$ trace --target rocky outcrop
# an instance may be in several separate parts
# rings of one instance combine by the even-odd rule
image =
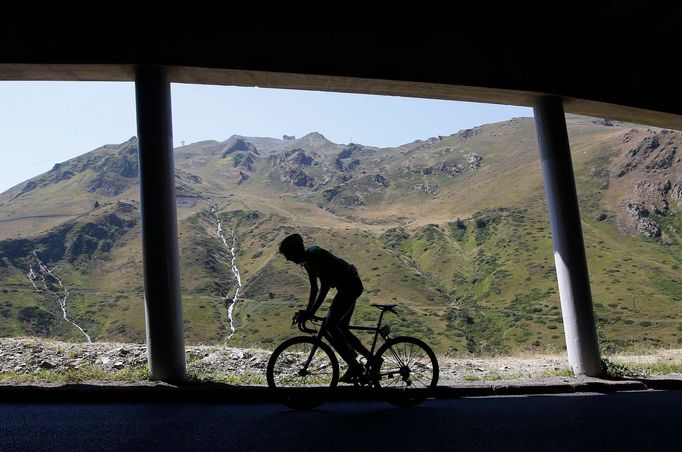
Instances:
[[[473,172],[477,171],[480,167],[483,157],[475,153],[465,154],[466,164],[456,161],[444,161],[431,166],[422,166],[417,163],[413,157],[404,162],[400,169],[400,172],[409,172],[428,176],[442,174],[451,177],[455,177],[465,173],[466,171]]]
[[[376,174],[368,177],[367,176],[367,180],[377,188],[386,188],[390,185],[388,179],[380,174]]]
[[[682,177],[674,183],[671,183],[670,196],[676,203],[678,208],[682,208]]]
[[[652,157],[649,162],[646,163],[645,168],[648,170],[659,170],[669,168],[672,166],[676,156],[678,148],[671,142],[659,152]]]
[[[202,179],[201,177],[188,172],[176,168],[175,171],[175,176],[177,180],[190,182],[194,184],[200,184],[202,183]]]
[[[615,124],[612,120],[605,118],[599,118],[601,119],[593,120],[592,122],[593,124],[602,125],[608,127],[613,127],[616,125]]]
[[[249,179],[249,175],[241,171],[239,171],[239,176],[238,185],[240,185],[244,182]]]
[[[238,136],[233,143],[226,146],[222,153],[222,157],[223,159],[232,154],[238,152],[252,153],[256,155],[260,155],[259,152],[253,144]]]
[[[609,179],[605,189],[614,187],[618,190],[629,189],[618,204],[616,223],[620,232],[634,234],[667,242],[669,238],[666,222],[661,222],[662,217],[674,214],[673,210],[679,209],[682,192],[682,168],[678,146],[682,139],[681,133],[664,129],[652,130],[631,129],[624,133],[621,141],[629,146],[620,156],[612,160],[606,172]]]
[[[96,169],[100,172],[114,174],[126,178],[136,178],[139,173],[139,168],[137,156],[137,146],[130,146],[115,155],[106,157]]]
[[[254,172],[254,159],[252,155],[248,153],[243,153],[242,152],[235,154],[232,165],[234,168],[238,168],[246,170],[250,172]]]
[[[342,151],[338,154],[337,159],[337,160],[341,160],[350,158],[353,154],[355,152],[357,152],[363,149],[363,146],[358,144],[352,143],[350,143],[350,144],[344,147]]]
[[[629,149],[624,156],[615,160],[612,166],[612,175],[617,178],[622,177],[640,167],[647,173],[668,169],[679,160],[679,155],[678,148],[674,141],[670,131],[663,130],[658,133],[647,136],[640,141],[636,146]],[[634,133],[629,132],[624,135],[623,142],[629,142]]]
[[[317,185],[315,178],[308,175],[303,168],[312,166],[317,163],[313,157],[308,155],[301,148],[291,149],[280,154],[274,154],[270,156],[268,160],[271,166],[280,168],[280,180],[296,187],[305,187],[312,188]]]
[[[468,168],[470,172],[473,172],[477,171],[480,167],[483,158],[481,155],[474,153],[469,153],[471,154],[466,154],[465,157],[467,158]]]
[[[384,176],[380,174],[374,174],[363,176],[354,180],[349,184],[336,186],[323,192],[323,197],[325,201],[347,206],[362,206],[366,205],[365,197],[370,194],[387,188],[390,184],[389,180]]]
[[[88,192],[110,197],[116,196],[126,190],[130,185],[127,181],[110,174],[99,174],[89,181],[87,182],[86,189]]]
[[[655,221],[650,218],[650,211],[642,204],[631,202],[626,202],[623,206],[626,216],[625,221],[620,224],[621,232],[634,233],[647,237],[656,239],[661,238],[662,234],[661,228]]]
[[[312,156],[307,155],[303,149],[295,148],[284,152],[280,154],[274,154],[269,157],[269,161],[272,166],[312,166],[315,162]]]
[[[417,183],[412,186],[413,190],[423,192],[432,196],[436,196],[439,191],[440,185],[429,182],[424,183]]]

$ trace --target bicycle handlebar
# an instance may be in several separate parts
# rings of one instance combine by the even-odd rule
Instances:
[[[310,321],[317,322],[321,322],[326,321],[324,317],[313,316],[309,316],[304,319],[299,319],[301,311],[297,311],[294,315],[292,319],[292,325],[298,322],[298,329],[303,332],[307,334],[315,334],[316,330],[307,327],[306,324]]]

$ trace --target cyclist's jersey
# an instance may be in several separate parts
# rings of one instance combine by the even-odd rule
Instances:
[[[318,246],[314,245],[306,248],[306,257],[304,265],[308,271],[313,273],[324,284],[334,287],[342,286],[351,281],[359,277],[356,267],[337,257],[331,253]]]

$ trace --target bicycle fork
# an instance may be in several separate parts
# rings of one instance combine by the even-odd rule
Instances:
[[[304,365],[299,371],[298,374],[303,377],[308,376],[308,369],[316,352],[319,347],[319,341],[323,340],[321,338],[324,332],[324,324],[322,324],[319,331],[313,334],[313,336],[316,340]]]

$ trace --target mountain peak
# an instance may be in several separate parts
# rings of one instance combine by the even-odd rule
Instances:
[[[299,142],[304,141],[309,143],[312,145],[319,145],[328,143],[332,143],[328,139],[318,132],[311,132],[304,136],[298,140]]]

